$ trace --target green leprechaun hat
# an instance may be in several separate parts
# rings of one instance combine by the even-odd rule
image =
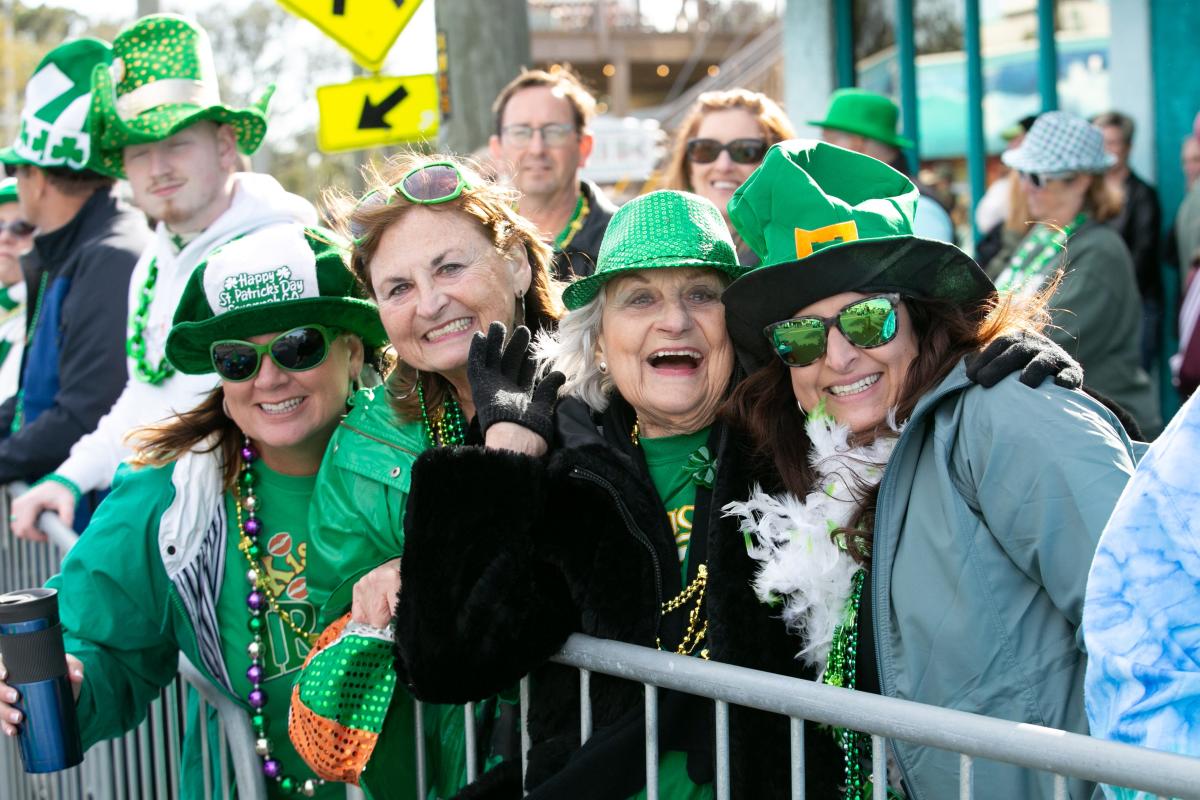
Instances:
[[[92,131],[100,161],[115,174],[123,175],[122,150],[126,146],[160,141],[202,120],[233,126],[240,152],[251,154],[259,147],[267,131],[266,109],[274,87],[270,85],[257,103],[238,111],[221,103],[214,58],[206,31],[184,18],[170,13],[142,17],[114,39],[112,67],[93,70]]]
[[[810,125],[855,134],[887,144],[900,149],[911,149],[914,142],[897,134],[899,109],[895,102],[884,95],[861,89],[849,88],[835,91],[830,99],[824,120],[808,121]]]
[[[376,305],[362,298],[346,260],[346,252],[333,232],[292,223],[282,223],[263,227],[214,249],[192,273],[180,299],[166,345],[166,357],[183,374],[202,374],[214,372],[210,349],[213,342],[225,339],[242,339],[267,333],[282,332],[313,323],[356,334],[369,347],[381,346],[387,340]]]
[[[731,222],[745,241],[761,257],[761,263],[728,287],[723,296],[728,331],[744,367],[750,372],[765,365],[772,357],[764,327],[794,316],[799,309],[838,293],[881,291],[967,303],[990,297],[996,290],[978,265],[956,246],[911,234],[918,192],[910,179],[874,158],[815,140],[792,140],[775,144],[755,171],[735,193],[728,206]]]
[[[694,194],[673,190],[659,190],[636,198],[625,204],[614,214],[603,237],[594,274],[572,282],[563,293],[564,306],[572,310],[582,307],[595,298],[604,283],[624,273],[655,268],[692,267],[717,269],[734,279],[743,273],[728,229],[718,209],[711,201]]]
[[[26,84],[19,132],[13,146],[0,150],[0,162],[11,165],[32,165],[42,167],[63,167],[78,171],[87,169],[112,174],[96,162],[88,118],[91,105],[91,76],[94,68],[105,68],[112,62],[112,48],[99,39],[82,38],[66,42],[47,53]]]

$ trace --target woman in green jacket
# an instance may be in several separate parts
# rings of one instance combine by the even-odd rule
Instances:
[[[374,631],[391,643],[390,625],[398,591],[404,517],[412,464],[425,448],[481,442],[466,371],[472,336],[499,320],[511,331],[523,324],[535,332],[556,322],[562,308],[549,283],[550,250],[531,223],[516,214],[513,193],[483,179],[462,161],[412,153],[395,157],[379,172],[367,173],[371,190],[343,213],[344,227],[354,243],[350,263],[364,290],[374,299],[398,362],[382,387],[361,390],[352,400],[352,409],[335,431],[320,472],[310,512],[312,577],[308,587],[326,633],[317,649],[337,646],[339,652],[315,656],[298,683],[290,735],[320,775],[360,784],[372,797],[390,796],[408,779],[397,777],[397,765],[412,764],[412,702],[399,691],[381,715],[360,713],[351,725],[314,711],[330,680],[337,683],[351,705],[361,704],[352,680],[342,680],[346,661],[380,676],[392,675],[390,650],[355,637]],[[431,792],[446,797],[465,785],[462,707],[426,705],[424,714]],[[534,436],[521,426],[497,422],[521,443]],[[494,725],[494,703],[482,705],[486,728]],[[528,342],[529,330],[513,334]],[[359,746],[345,748],[348,737]],[[551,397],[558,385],[546,385]]]
[[[364,364],[364,349],[381,345],[385,337],[374,305],[358,297],[353,278],[331,233],[288,223],[265,228],[217,248],[193,274],[182,297],[167,344],[167,357],[184,374],[217,373],[222,383],[197,408],[138,433],[135,463],[120,470],[112,491],[49,585],[57,589],[71,673],[78,679],[77,707],[85,746],[133,729],[145,716],[150,703],[175,676],[180,654],[250,713],[269,796],[342,797],[343,787],[321,784],[292,748],[285,733],[291,684],[312,643],[317,617],[306,586],[311,574],[306,511],[320,461]],[[202,798],[200,725],[194,715],[187,728],[180,784],[185,798]],[[217,719],[208,720],[207,733],[214,742]],[[0,685],[0,699],[9,703],[8,687]]]
[[[765,264],[731,284],[724,296],[729,333],[749,375],[730,399],[730,418],[754,438],[760,456],[774,463],[789,494],[775,498],[760,491],[729,509],[740,516],[751,554],[761,565],[754,587],[761,600],[777,608],[799,637],[799,656],[816,664],[824,682],[903,699],[1086,734],[1081,613],[1088,568],[1102,528],[1135,465],[1135,449],[1112,413],[1085,394],[1047,383],[1034,389],[1009,376],[987,391],[969,382],[971,354],[1006,332],[1037,330],[1045,297],[1000,298],[977,265],[953,246],[910,235],[915,189],[902,175],[871,159],[823,144],[793,143],[773,149],[731,203],[731,218]],[[889,749],[889,788],[893,795],[920,799],[953,796],[959,787],[957,754],[896,740]],[[1053,776],[996,762],[980,762],[974,770],[977,798],[1049,798],[1054,796]],[[835,732],[846,756],[846,798],[871,796],[871,737],[850,731]],[[1071,797],[1089,798],[1093,787],[1072,780]]]

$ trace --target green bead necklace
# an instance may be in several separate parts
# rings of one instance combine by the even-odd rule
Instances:
[[[151,260],[145,282],[140,290],[138,306],[131,320],[131,332],[126,344],[127,355],[135,361],[134,374],[139,381],[158,386],[175,373],[175,369],[164,356],[155,367],[147,357],[145,340],[144,336],[148,321],[150,307],[153,301],[158,271],[157,258]]]
[[[418,379],[417,390],[422,419],[429,444],[434,447],[456,446],[464,443],[467,424],[460,405],[454,397],[448,394],[446,399],[431,421],[427,408],[422,385]]]

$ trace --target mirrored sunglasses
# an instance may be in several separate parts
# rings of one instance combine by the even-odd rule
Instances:
[[[756,138],[743,138],[724,143],[714,139],[699,138],[688,140],[685,152],[688,160],[694,163],[705,164],[715,162],[722,151],[727,151],[732,161],[739,164],[755,164],[760,163],[769,148],[765,140]]]
[[[0,233],[8,232],[11,235],[17,238],[24,238],[32,235],[36,231],[36,226],[24,220],[14,220],[6,223],[0,221]]]
[[[881,346],[893,340],[897,332],[897,306],[900,301],[899,294],[881,294],[856,301],[846,306],[832,317],[803,316],[774,323],[763,329],[777,356],[790,367],[806,366],[820,359],[826,352],[829,329],[835,326],[850,343],[859,348],[868,349]]]
[[[317,323],[293,329],[280,334],[267,343],[259,344],[242,340],[222,340],[211,343],[210,352],[215,371],[223,381],[243,382],[255,378],[260,368],[263,356],[267,355],[280,369],[290,372],[300,372],[313,369],[321,365],[327,357],[332,342],[338,333]]]
[[[399,183],[392,186],[385,192],[374,190],[363,197],[356,206],[349,223],[349,231],[355,245],[360,245],[367,231],[356,219],[359,212],[381,205],[388,204],[398,194],[411,203],[421,205],[436,205],[457,199],[464,191],[472,188],[455,165],[449,162],[434,162],[413,169],[404,176]]]

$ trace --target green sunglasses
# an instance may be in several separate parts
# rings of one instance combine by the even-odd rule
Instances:
[[[242,340],[221,340],[211,343],[210,352],[215,372],[226,382],[242,382],[250,380],[259,372],[263,355],[267,355],[280,369],[290,372],[300,372],[313,369],[321,365],[327,358],[331,344],[340,332],[315,323],[281,333],[267,343],[259,344]]]
[[[763,330],[777,356],[790,367],[801,367],[814,363],[826,353],[829,329],[835,326],[851,344],[859,348],[868,349],[886,344],[894,339],[897,332],[897,309],[901,295],[888,293],[871,296],[847,305],[832,317],[804,316],[773,323]]]
[[[464,191],[472,188],[456,165],[446,160],[427,164],[414,168],[386,192],[375,190],[364,196],[356,205],[355,212],[389,203],[397,193],[411,203],[419,205],[436,205],[457,199]],[[352,216],[348,226],[355,246],[361,245],[367,233],[362,225],[356,222]]]

